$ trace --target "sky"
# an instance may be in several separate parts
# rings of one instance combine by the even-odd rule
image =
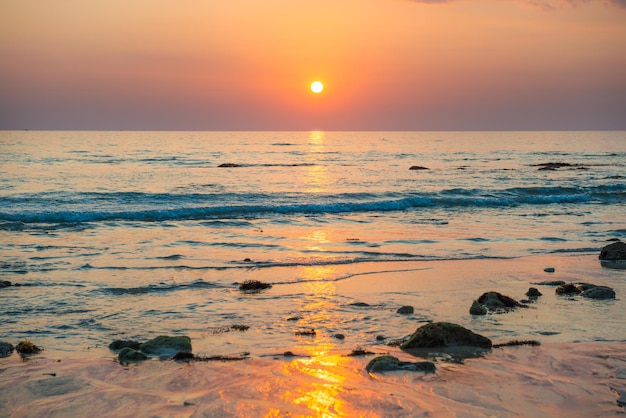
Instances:
[[[101,130],[585,130],[626,130],[626,0],[151,0],[1,0],[0,5],[0,129]],[[322,94],[313,94],[308,86],[317,79],[325,85]]]

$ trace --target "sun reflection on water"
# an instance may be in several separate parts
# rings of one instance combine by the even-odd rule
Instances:
[[[315,337],[302,337],[294,350],[300,356],[282,365],[281,373],[290,377],[290,385],[280,398],[298,408],[304,408],[308,411],[306,416],[329,417],[337,417],[350,416],[349,405],[342,396],[346,393],[345,383],[348,378],[350,357],[336,353],[338,341],[331,335],[332,330],[340,329],[342,320],[339,314],[339,304],[333,279],[336,273],[334,266],[310,266],[303,269],[301,274],[304,297],[300,301],[299,311],[302,315],[299,326],[316,329]]]

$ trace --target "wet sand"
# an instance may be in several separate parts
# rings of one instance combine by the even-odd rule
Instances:
[[[393,372],[370,374],[364,368],[374,356],[347,356],[354,347],[346,326],[346,342],[321,334],[311,338],[277,339],[269,350],[265,341],[256,348],[253,341],[266,339],[262,332],[244,334],[250,353],[243,361],[180,362],[155,360],[124,366],[115,361],[115,354],[103,348],[82,352],[45,351],[24,361],[16,354],[0,360],[0,417],[76,416],[238,416],[242,417],[325,416],[407,416],[466,417],[564,416],[579,417],[624,415],[624,409],[617,399],[626,397],[626,327],[624,298],[626,271],[602,269],[593,254],[568,256],[532,257],[513,260],[481,260],[379,265],[376,272],[364,265],[360,273],[353,265],[347,279],[334,281],[334,292],[370,304],[383,301],[389,305],[413,304],[417,312],[428,312],[428,320],[457,322],[498,342],[514,339],[535,339],[542,345],[495,348],[481,357],[458,363],[437,361],[437,373]],[[557,297],[552,287],[538,286],[544,295],[530,308],[499,315],[472,317],[468,312],[471,301],[487,290],[495,290],[519,299],[532,283],[545,280],[583,281],[614,287],[617,300],[599,301]],[[372,315],[389,315],[386,339],[403,336],[422,324],[418,319],[372,310]],[[194,343],[194,351],[209,355],[212,342],[222,350],[231,343],[233,355],[245,348],[230,335],[215,335]],[[360,346],[376,354],[391,354],[407,361],[420,360],[396,348],[372,340],[371,344]],[[551,275],[542,270],[549,265],[557,270]],[[283,356],[286,351],[294,352],[295,356]],[[281,286],[275,286],[272,291],[281,292]]]

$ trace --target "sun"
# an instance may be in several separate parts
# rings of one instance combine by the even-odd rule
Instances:
[[[319,81],[315,81],[311,84],[310,88],[313,93],[318,94],[322,92],[324,88],[323,84]]]

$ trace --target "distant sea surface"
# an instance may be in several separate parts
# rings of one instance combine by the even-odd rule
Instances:
[[[181,321],[209,317],[209,325],[241,321],[230,289],[251,270],[267,272],[262,276],[277,284],[308,281],[311,267],[326,268],[325,279],[334,280],[332,266],[366,263],[521,257],[550,254],[595,253],[612,238],[626,239],[626,132],[114,132],[0,131],[0,279],[22,284],[24,291],[2,294],[1,322],[4,336],[48,338],[60,347],[67,339],[86,345],[106,343],[123,328],[131,336],[144,336],[154,329],[179,330]],[[205,298],[177,304],[189,290],[202,290]]]

